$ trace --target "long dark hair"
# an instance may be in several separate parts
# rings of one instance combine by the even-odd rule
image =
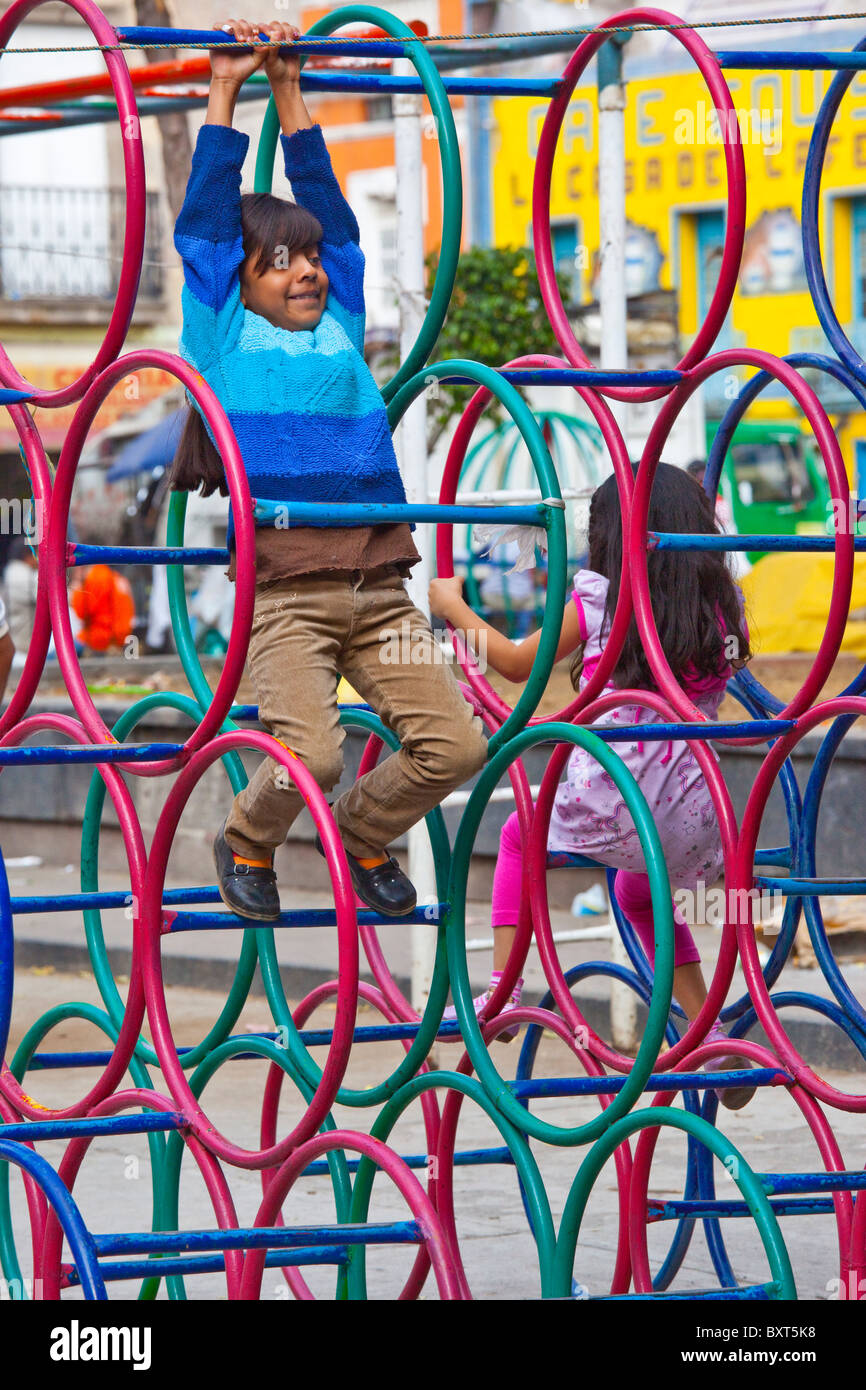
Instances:
[[[307,209],[271,194],[262,192],[242,195],[240,200],[244,266],[249,273],[260,276],[277,261],[278,256],[290,259],[295,252],[320,243],[323,235],[321,224]],[[170,488],[177,491],[199,491],[206,497],[218,491],[223,497],[228,495],[223,463],[198,409],[190,403],[170,472]]]
[[[653,613],[662,648],[676,679],[681,683],[686,676],[718,676],[728,664],[738,669],[750,659],[751,651],[742,627],[738,594],[723,551],[652,550],[648,554],[648,581]],[[686,470],[659,462],[652,487],[648,519],[648,530],[719,535],[713,501]],[[623,539],[620,501],[615,476],[611,476],[594,493],[590,504],[588,568],[609,579],[604,625],[611,623],[620,590]],[[633,616],[612,680],[620,688],[655,689],[656,684]],[[731,657],[727,638],[737,639]]]

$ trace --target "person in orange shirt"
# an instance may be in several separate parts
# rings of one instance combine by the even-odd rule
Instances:
[[[76,639],[94,651],[105,651],[112,647],[122,647],[132,632],[135,615],[132,593],[129,582],[107,565],[97,564],[87,570],[81,583],[72,589],[71,598],[73,609],[83,624]]]

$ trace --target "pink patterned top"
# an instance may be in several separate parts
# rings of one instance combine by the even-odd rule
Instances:
[[[584,648],[583,666],[580,681],[581,690],[586,685],[597,667],[609,633],[609,624],[604,613],[610,583],[607,578],[593,571],[584,569],[575,575],[572,598],[578,613],[580,635]],[[703,698],[723,692],[731,672],[731,666],[724,662],[716,677],[696,673],[681,682],[684,689],[691,699]],[[743,632],[747,637],[748,630],[742,607],[742,597],[738,588]],[[724,620],[719,610],[718,615],[720,631],[724,633]],[[605,689],[615,689],[613,682],[609,681]]]
[[[713,884],[724,866],[717,814],[706,781],[694,754],[683,740],[637,742],[628,734],[636,725],[668,722],[655,711],[628,702],[609,712],[602,723],[622,727],[625,737],[611,745],[637,781],[659,833],[671,885],[693,887],[701,879]],[[604,772],[591,752],[575,746],[569,757],[565,777],[558,787],[551,818],[548,851],[580,852],[611,868],[646,873],[646,866],[639,836],[623,798],[611,776]],[[584,655],[581,689],[587,683],[598,663],[606,641],[605,605],[609,581],[593,571],[581,570],[575,578],[573,598],[578,611]],[[699,676],[683,686],[707,718],[715,720],[731,667],[726,664],[716,677]]]

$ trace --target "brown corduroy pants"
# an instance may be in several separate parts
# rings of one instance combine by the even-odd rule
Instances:
[[[400,739],[401,749],[385,757],[339,798],[332,810],[346,850],[356,857],[373,857],[483,767],[487,748],[482,721],[475,716],[437,647],[428,620],[410,601],[402,578],[392,565],[373,570],[306,574],[271,583],[257,592],[248,659],[250,675],[258,697],[260,719],[267,729],[298,756],[326,793],[342,776],[344,730],[339,724],[337,677],[341,673]],[[280,765],[267,758],[235,801],[226,824],[226,840],[234,852],[251,858],[264,857],[283,842],[304,801]]]

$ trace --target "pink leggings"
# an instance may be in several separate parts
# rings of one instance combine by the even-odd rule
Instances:
[[[503,828],[494,876],[491,919],[493,927],[517,924],[519,912],[522,859],[519,820],[516,810],[508,819]],[[620,908],[634,928],[651,964],[654,959],[654,928],[649,879],[647,875],[619,869],[614,882],[614,889]],[[700,961],[700,955],[683,915],[674,904],[675,967]]]

